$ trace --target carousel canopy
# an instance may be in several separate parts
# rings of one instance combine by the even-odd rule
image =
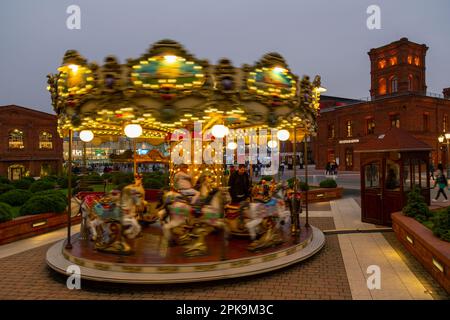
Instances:
[[[206,129],[217,123],[224,124],[231,128],[254,127],[273,127],[282,128],[299,127],[309,131],[315,129],[321,89],[319,75],[311,82],[308,76],[304,76],[301,80],[291,72],[284,58],[276,53],[268,53],[253,65],[244,65],[240,68],[234,67],[229,59],[222,59],[215,65],[211,65],[205,60],[198,59],[189,53],[177,42],[170,40],[162,40],[152,45],[148,52],[136,59],[129,59],[122,65],[114,56],[108,56],[101,66],[93,62],[89,62],[74,50],[67,51],[57,73],[48,75],[48,89],[51,94],[53,107],[58,116],[58,126],[62,136],[66,130],[91,130],[97,135],[123,135],[125,126],[129,124],[139,124],[143,129],[142,137],[151,138],[163,138],[177,128],[191,126],[194,121],[203,122]]]

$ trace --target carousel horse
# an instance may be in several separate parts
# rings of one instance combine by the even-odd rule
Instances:
[[[280,232],[280,228],[281,224],[288,223],[290,216],[290,212],[286,208],[284,198],[283,189],[278,186],[274,186],[273,182],[270,186],[263,184],[255,187],[256,191],[254,189],[254,201],[250,203],[248,212],[250,218],[246,225],[252,239],[256,239],[258,228],[262,228],[263,232],[262,236],[258,239],[253,241],[248,248],[250,250],[256,250],[265,248],[279,244],[283,242]]]
[[[222,215],[223,206],[230,201],[230,197],[226,191],[222,189],[214,189],[212,186],[212,176],[205,174],[199,178],[195,188],[200,191],[200,196],[198,200],[195,204],[191,205],[191,199],[176,191],[168,191],[163,196],[163,207],[158,214],[163,225],[163,232],[166,239],[171,240],[173,235],[178,235],[178,244],[190,244],[185,253],[195,255],[195,252],[203,252],[207,249],[204,240],[205,235],[212,231],[211,228],[222,228],[226,231],[226,227],[223,222]],[[197,240],[192,241],[195,237]]]

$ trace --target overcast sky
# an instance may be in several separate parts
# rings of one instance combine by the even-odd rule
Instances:
[[[369,49],[406,37],[415,42],[427,44],[430,48],[427,55],[427,83],[429,92],[441,93],[444,87],[450,87],[450,0],[313,0],[178,0],[162,1],[114,0],[0,0],[0,105],[15,104],[53,113],[46,87],[46,74],[56,71],[66,49],[77,49],[87,60],[101,62],[109,54],[116,55],[122,63],[128,57],[136,58],[146,51],[151,44],[163,38],[170,38],[181,43],[198,58],[207,59],[213,64],[222,57],[230,58],[235,66],[255,62],[265,53],[275,51],[283,55],[293,72],[299,76],[321,74],[323,85],[328,88],[327,94],[351,98],[368,97],[370,88]],[[367,7],[373,3],[381,7],[381,30],[370,30],[366,27]],[[81,9],[81,30],[69,30],[66,26],[67,6],[77,4]]]

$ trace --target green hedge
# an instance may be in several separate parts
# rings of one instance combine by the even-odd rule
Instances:
[[[0,184],[0,195],[14,189],[14,186],[10,184]]]
[[[45,190],[34,193],[33,197],[34,196],[53,196],[58,198],[62,201],[67,202],[67,197],[62,191],[58,190]]]
[[[133,173],[126,173],[118,172],[114,172],[113,174],[112,172],[112,176],[111,180],[112,184],[119,185],[126,184],[130,184],[134,182],[134,177]]]
[[[145,173],[143,176],[143,185],[145,189],[160,189],[164,188],[168,180],[167,174],[163,172],[157,171],[158,172]]]
[[[0,202],[6,203],[12,206],[20,206],[22,205],[31,198],[33,194],[31,192],[27,190],[23,190],[15,189],[16,190],[11,190],[1,195],[0,196]]]
[[[321,181],[319,185],[322,188],[336,188],[337,186],[337,184],[335,180],[333,179],[326,179],[322,181]]]
[[[0,184],[10,184],[10,180],[8,178],[1,176],[0,177]]]
[[[62,200],[59,196],[53,195],[36,195],[32,197],[21,207],[20,212],[21,215],[31,215],[43,213],[51,213],[49,212],[61,213],[65,211],[67,205],[66,201]]]
[[[51,181],[45,180],[39,180],[35,182],[30,186],[30,191],[34,193],[37,192],[41,191],[54,189],[56,185],[56,183]]]
[[[0,223],[3,222],[5,222],[13,219],[13,214],[12,207],[9,205],[5,203],[0,202]]]
[[[442,210],[441,210],[437,212],[433,218],[431,218],[433,225],[432,230],[435,235],[445,241],[446,241],[450,242],[450,208]]]
[[[29,179],[24,178],[13,182],[14,187],[17,189],[28,190],[33,182],[34,180],[33,178],[33,181],[29,181],[31,180]]]
[[[304,182],[300,180],[297,179],[298,183],[298,188],[302,191],[306,191],[310,189],[310,186],[309,186]],[[291,178],[287,180],[289,188],[293,188],[294,184],[294,178]]]
[[[431,215],[430,211],[427,204],[424,199],[420,192],[420,188],[415,187],[408,193],[407,200],[407,205],[403,208],[402,212],[407,216],[414,218],[421,223],[427,220]]]

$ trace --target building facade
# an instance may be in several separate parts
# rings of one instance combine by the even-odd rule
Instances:
[[[62,169],[63,153],[63,143],[57,132],[57,118],[53,115],[38,111],[14,105],[9,105],[5,106],[0,106],[0,175],[7,177],[11,180],[17,180],[25,176],[29,176],[36,177],[60,173]]]
[[[433,95],[427,92],[425,73],[425,58],[428,47],[411,42],[405,38],[379,48],[370,50],[369,54],[371,65],[371,97],[364,101],[339,99],[331,97],[324,97],[320,112],[317,136],[314,140],[314,156],[317,169],[325,169],[327,162],[337,162],[340,170],[351,171],[359,171],[359,154],[353,152],[357,145],[363,143],[369,138],[384,133],[392,127],[402,128],[420,140],[427,143],[432,149],[432,162],[436,167],[440,162],[446,166],[448,160],[447,143],[441,144],[438,139],[443,133],[450,132],[449,122],[450,110],[450,92],[449,88],[444,89],[442,95]]]

